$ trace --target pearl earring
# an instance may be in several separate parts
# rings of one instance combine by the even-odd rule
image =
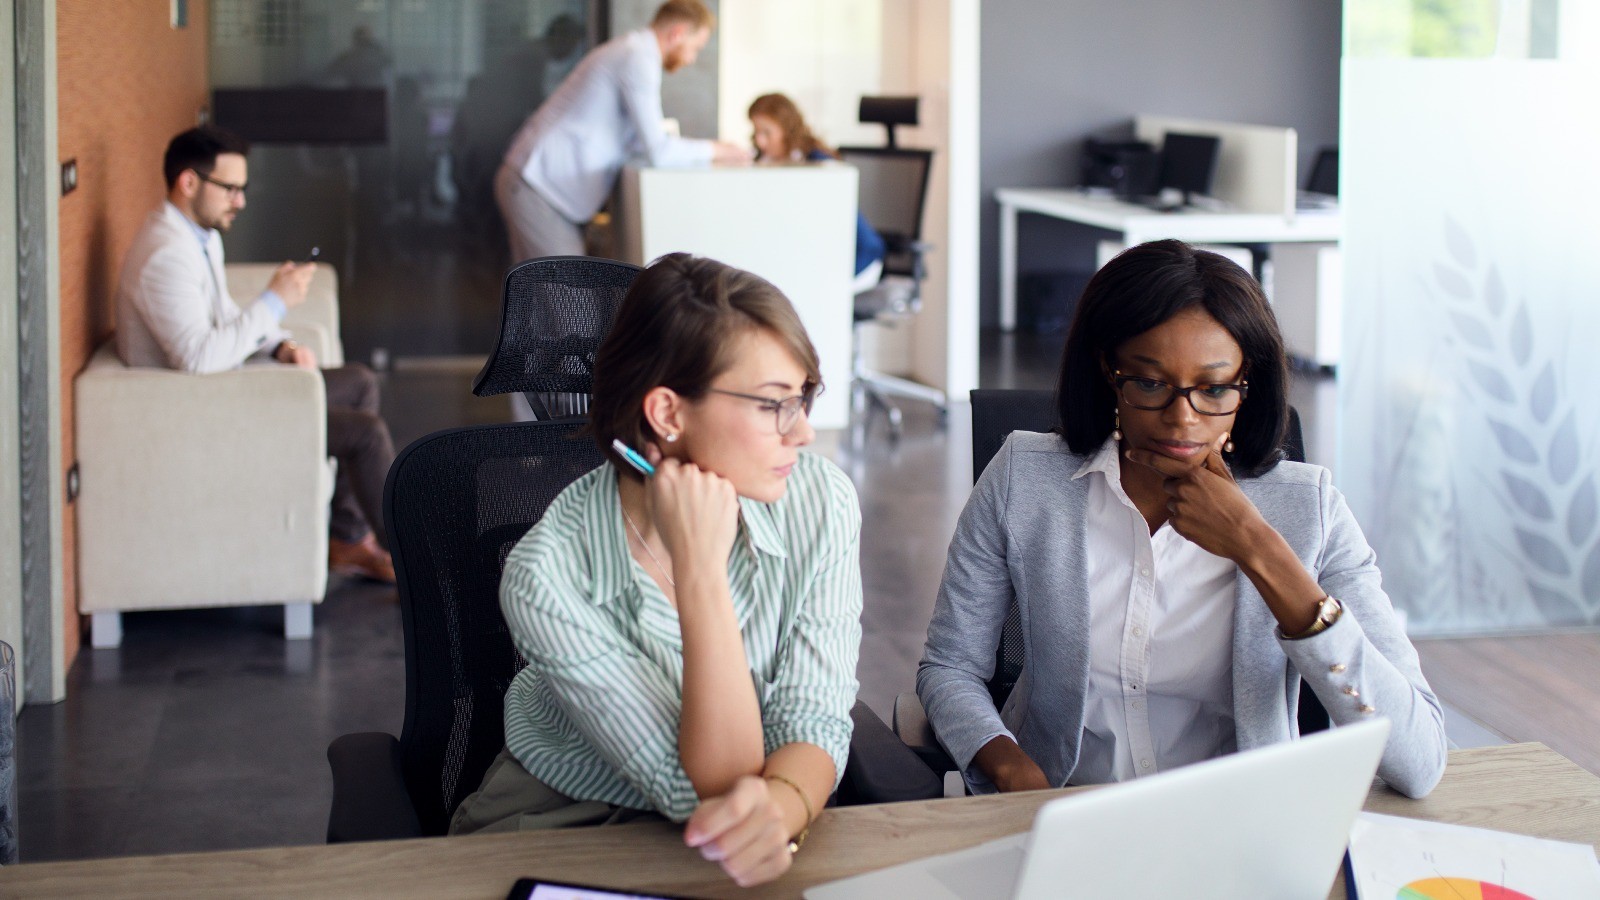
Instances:
[[[664,436],[664,440],[670,443],[676,442],[679,436],[675,433],[669,433]]]
[[[1234,451],[1235,445],[1231,439],[1231,435],[1225,433],[1225,442],[1223,446],[1223,450],[1230,453]]]
[[[1114,410],[1114,427],[1111,436],[1112,440],[1119,442],[1123,439],[1123,435],[1120,429],[1120,410]]]

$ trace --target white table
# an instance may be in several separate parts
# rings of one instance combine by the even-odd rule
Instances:
[[[1001,206],[1000,237],[1000,317],[1002,330],[1013,331],[1016,323],[1017,214],[1023,211],[1120,232],[1123,242],[1131,245],[1168,238],[1194,243],[1261,243],[1338,242],[1342,230],[1338,210],[1302,211],[1291,217],[1282,214],[1185,210],[1167,214],[1105,196],[1084,194],[1080,189],[1046,188],[1002,188],[995,192]]]

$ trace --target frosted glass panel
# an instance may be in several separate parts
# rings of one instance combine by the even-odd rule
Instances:
[[[1389,591],[1419,633],[1452,633],[1600,623],[1600,366],[1600,176],[1597,172],[1600,21],[1590,3],[1506,2],[1457,4],[1491,25],[1495,54],[1461,53],[1455,58],[1421,58],[1411,19],[1389,17],[1395,33],[1381,34],[1383,16],[1406,4],[1347,2],[1347,51],[1343,67],[1341,181],[1346,236],[1345,358],[1340,371],[1340,452],[1337,476],[1377,552]]]

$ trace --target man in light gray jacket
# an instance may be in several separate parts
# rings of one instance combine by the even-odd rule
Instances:
[[[288,309],[303,304],[315,265],[286,262],[277,268],[263,293],[250,303],[238,304],[227,290],[221,237],[245,205],[248,143],[220,128],[196,128],[174,137],[167,148],[163,165],[168,192],[162,207],[152,212],[134,240],[122,268],[116,298],[116,342],[120,358],[129,366],[158,367],[200,374],[236,369],[248,360],[281,363],[318,371],[314,352],[295,343],[280,324]],[[386,425],[378,414],[378,386],[373,373],[362,365],[321,370],[327,394],[327,451],[340,462],[330,529],[330,566],[390,583],[395,580],[392,562],[381,541],[382,487],[395,451]]]

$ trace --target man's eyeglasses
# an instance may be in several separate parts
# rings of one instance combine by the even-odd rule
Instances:
[[[197,171],[196,174],[205,182],[223,189],[227,194],[230,200],[245,196],[248,188],[248,183],[242,184],[236,184],[220,181]]]
[[[819,385],[810,385],[802,394],[780,399],[775,399],[754,395],[712,388],[706,389],[710,392],[758,402],[764,411],[770,411],[774,414],[777,433],[781,436],[786,436],[791,432],[798,421],[802,410],[808,417],[816,398],[823,393],[823,387]]]
[[[1137,376],[1125,375],[1116,370],[1111,377],[1121,399],[1133,408],[1153,411],[1164,410],[1181,394],[1198,414],[1213,416],[1229,415],[1238,411],[1248,391],[1248,382],[1194,385],[1186,388],[1178,388],[1161,381]]]

